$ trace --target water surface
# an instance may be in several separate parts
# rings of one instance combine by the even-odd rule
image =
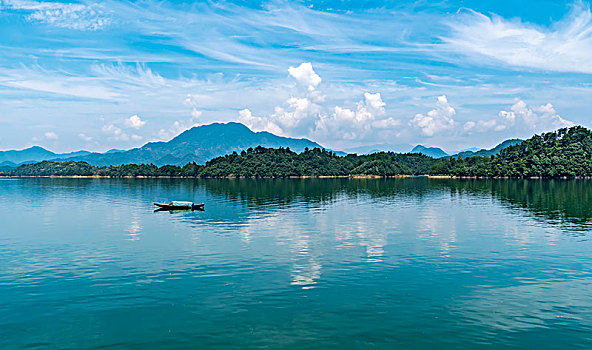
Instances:
[[[592,348],[592,181],[447,180],[422,178],[354,180],[343,179],[231,180],[157,179],[0,179],[0,349],[180,349],[259,349],[457,349]],[[154,213],[152,202],[176,199],[207,203],[205,212]]]

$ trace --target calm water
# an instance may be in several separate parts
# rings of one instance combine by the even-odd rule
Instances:
[[[0,179],[0,349],[179,349],[258,349],[540,349],[592,348],[592,181],[468,181],[414,178],[386,180],[214,180]],[[207,203],[205,212],[154,213],[152,202],[176,199]]]

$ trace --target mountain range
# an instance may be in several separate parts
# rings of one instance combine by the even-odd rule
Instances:
[[[413,146],[409,144],[374,144],[372,145],[368,145],[355,147],[346,149],[342,149],[343,152],[350,154],[368,154],[380,152],[386,152],[403,153],[407,153],[412,150]]]
[[[84,161],[96,166],[102,166],[128,164],[146,164],[150,163],[160,166],[168,164],[181,166],[190,162],[203,163],[212,158],[235,152],[240,152],[251,147],[263,146],[269,148],[288,147],[295,151],[300,152],[307,148],[324,148],[317,143],[306,139],[300,139],[277,136],[268,132],[254,132],[244,125],[239,123],[231,122],[229,123],[215,123],[196,127],[189,129],[167,142],[150,142],[141,147],[128,150],[113,150],[103,153],[93,153],[86,151],[81,151],[62,154],[57,154],[37,146],[19,151],[6,151],[0,153],[0,167],[12,168],[20,164],[48,160],[61,161],[65,160]]]
[[[493,148],[489,149],[483,149],[471,148],[451,155],[447,153],[440,148],[434,147],[427,147],[420,145],[415,146],[410,153],[421,153],[428,156],[435,158],[444,158],[457,157],[464,158],[476,156],[487,157],[492,155],[496,155],[503,149],[520,143],[524,140],[518,139],[508,139],[499,144]]]
[[[38,162],[45,160],[62,161],[66,160],[83,161],[96,166],[102,166],[128,164],[153,164],[160,166],[169,164],[182,166],[190,162],[202,164],[212,158],[260,146],[268,148],[288,147],[294,151],[300,152],[307,148],[324,148],[317,143],[307,139],[299,139],[279,136],[266,132],[254,132],[241,123],[229,122],[198,126],[185,131],[167,142],[150,142],[141,147],[128,150],[121,150],[113,149],[103,153],[81,151],[58,154],[37,146],[21,150],[0,151],[0,171],[14,168],[21,164]],[[411,145],[405,144],[377,144],[345,150],[349,153],[356,153],[365,154],[383,151],[391,151],[397,153],[421,153],[436,158],[451,157],[440,148],[418,145],[411,149]],[[518,138],[505,141],[493,148],[488,150],[484,149],[476,151],[464,151],[454,155],[464,158],[471,156],[488,156],[498,153],[501,149],[521,142]],[[345,152],[334,152],[339,155],[345,155]]]
[[[425,155],[429,156],[433,158],[441,158],[449,156],[449,155],[440,148],[434,147],[426,147],[422,145],[417,145],[412,149],[410,153],[421,153]]]
[[[50,151],[38,146],[34,146],[27,149],[21,150],[0,151],[0,165],[7,163],[17,164],[25,162],[36,162],[44,160],[59,158],[67,159],[69,158],[87,155],[91,153],[87,151],[81,151],[59,154]]]
[[[457,157],[464,158],[475,156],[483,156],[487,157],[498,154],[502,149],[521,143],[524,140],[518,139],[508,139],[499,144],[491,149],[483,149],[476,151],[466,151],[458,153],[453,156]]]

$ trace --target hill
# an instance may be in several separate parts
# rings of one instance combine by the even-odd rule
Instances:
[[[0,164],[6,167],[17,166],[24,163],[37,162],[45,160],[62,159],[70,159],[68,158],[83,156],[91,153],[87,151],[79,151],[59,154],[45,149],[39,146],[34,146],[26,149],[18,150],[0,151]]]
[[[254,132],[244,125],[239,123],[231,122],[229,123],[215,123],[192,128],[182,133],[168,142],[151,142],[141,147],[125,151],[102,153],[94,153],[84,156],[68,158],[74,161],[83,161],[96,166],[103,166],[127,164],[146,164],[151,163],[159,166],[168,164],[181,166],[191,162],[202,164],[213,158],[259,146],[271,148],[285,147],[300,152],[307,148],[323,148],[318,144],[307,139],[298,139],[278,136],[267,132]]]
[[[408,144],[374,144],[372,145],[368,145],[350,148],[342,150],[347,154],[367,154],[383,152],[406,153],[410,152],[413,147]]]
[[[389,176],[409,174],[416,175],[427,173],[437,160],[421,154],[411,154],[379,153],[367,155],[356,155],[338,156],[334,152],[319,148],[309,149],[299,153],[286,148],[264,148],[259,146],[239,153],[236,152],[212,159],[204,165],[189,163],[182,167],[171,165],[166,165],[161,167],[151,164],[138,165],[134,164],[99,167],[93,166],[86,162],[76,161],[57,162],[45,161],[39,163],[22,165],[8,174],[16,176],[107,176],[111,177],[158,176],[211,177],[280,177],[303,176],[335,176],[366,175]]]
[[[488,157],[492,155],[498,155],[501,150],[520,143],[524,140],[518,139],[510,139],[504,141],[491,149],[483,149],[476,151],[466,151],[457,153],[452,156],[454,157],[467,158],[477,156],[484,157]]]
[[[12,163],[17,164],[27,161],[39,161],[51,159],[56,157],[56,153],[54,153],[43,148],[38,146],[34,146],[26,149],[18,150],[0,151],[0,163],[8,162]]]
[[[3,175],[25,176],[56,175],[93,175],[119,177],[124,176],[175,176],[198,177],[279,177],[302,176],[348,176],[367,175],[374,176],[419,175],[424,174],[458,176],[522,178],[592,177],[592,131],[581,126],[576,126],[534,136],[517,144],[501,149],[497,155],[483,156],[441,158],[437,159],[418,153],[397,154],[392,152],[383,152],[366,155],[354,155],[340,156],[331,151],[319,148],[308,149],[300,153],[281,147],[274,149],[260,146],[214,158],[202,165],[191,162],[181,167],[173,165],[158,167],[152,164],[142,165],[133,164],[104,167],[97,167],[85,162],[68,161],[64,162],[44,161],[40,163],[22,165]]]
[[[449,156],[449,155],[440,148],[434,147],[426,147],[422,145],[417,145],[412,149],[410,153],[420,153],[429,156],[433,158],[441,158]]]
[[[542,177],[546,178],[557,177],[592,176],[592,131],[581,126],[576,126],[569,128],[565,128],[552,132],[536,135],[520,143],[501,149],[498,155],[486,157],[451,158],[434,166],[431,171],[432,174],[442,174],[458,176],[499,177],[521,178]]]

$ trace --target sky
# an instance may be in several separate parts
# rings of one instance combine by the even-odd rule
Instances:
[[[54,151],[128,149],[159,140],[166,141],[190,127],[217,122],[239,121],[256,131],[268,131],[283,136],[308,138],[335,150],[375,144],[420,144],[454,150],[472,147],[489,148],[508,138],[527,138],[534,134],[577,124],[592,127],[592,15],[589,2],[549,0],[333,1],[236,1],[221,2],[155,1],[87,1],[73,2],[18,0],[0,0],[0,150],[17,149],[38,145]]]

